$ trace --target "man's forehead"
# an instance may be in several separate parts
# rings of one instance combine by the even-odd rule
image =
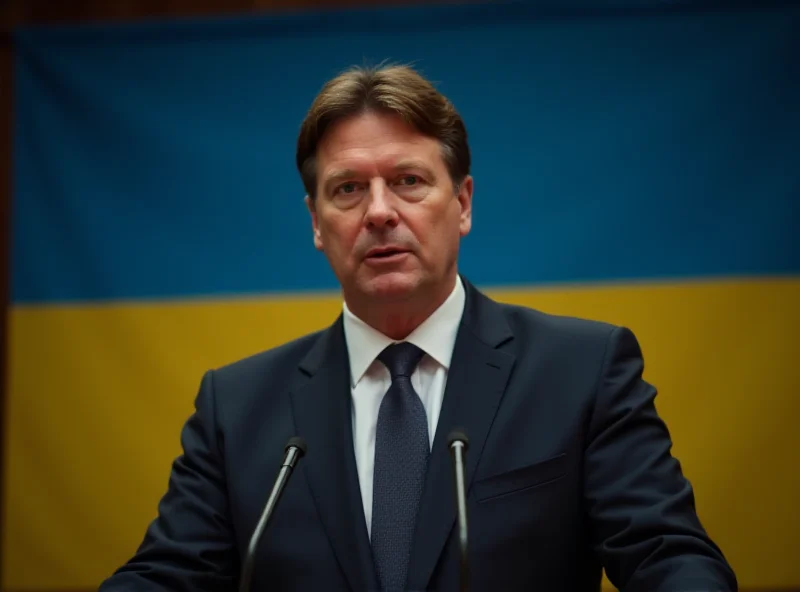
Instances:
[[[393,153],[404,152],[411,154],[429,150],[438,143],[435,139],[423,134],[398,117],[368,113],[359,116],[346,118],[330,124],[320,139],[317,148],[318,154],[333,157],[352,152],[373,152],[379,155],[385,152]]]

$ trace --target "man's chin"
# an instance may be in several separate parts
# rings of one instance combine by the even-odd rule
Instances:
[[[370,278],[362,282],[361,291],[371,298],[391,300],[403,300],[412,297],[419,286],[419,278],[414,274],[406,272],[392,272],[381,274]]]

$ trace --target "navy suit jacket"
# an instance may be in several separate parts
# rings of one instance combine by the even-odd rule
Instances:
[[[462,427],[471,441],[466,461],[472,590],[598,591],[603,567],[616,587],[628,591],[736,591],[736,579],[719,548],[709,539],[695,512],[693,491],[671,451],[670,434],[654,408],[655,389],[642,379],[643,361],[638,343],[630,330],[598,322],[555,316],[490,300],[466,281],[466,305],[456,342],[423,495],[409,571],[408,590],[458,590],[459,567],[452,470],[445,439],[452,428]],[[347,349],[340,317],[330,328],[205,374],[196,401],[196,410],[182,429],[183,454],[174,462],[168,489],[137,553],[101,586],[100,591],[236,591],[241,559],[275,479],[287,439],[298,434],[306,440],[309,449],[292,476],[259,546],[254,579],[254,590],[362,591],[378,589],[366,527],[354,458]]]

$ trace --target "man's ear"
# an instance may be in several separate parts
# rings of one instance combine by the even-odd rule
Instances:
[[[460,184],[458,188],[457,199],[461,208],[460,219],[460,233],[462,237],[467,235],[471,231],[472,213],[473,179],[470,175],[467,175]]]
[[[306,205],[309,211],[311,218],[313,235],[314,247],[323,252],[324,248],[320,231],[316,206],[316,200],[308,195],[306,195],[304,199]]]

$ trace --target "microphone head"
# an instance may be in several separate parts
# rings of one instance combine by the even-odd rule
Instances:
[[[454,443],[458,442],[462,443],[465,451],[469,448],[469,441],[466,435],[463,430],[459,429],[454,429],[449,433],[447,441],[448,443],[448,448],[452,448]]]
[[[307,445],[304,439],[300,437],[293,437],[289,439],[289,440],[284,450],[288,452],[290,448],[294,447],[298,449],[301,456],[305,455],[307,451]]]

